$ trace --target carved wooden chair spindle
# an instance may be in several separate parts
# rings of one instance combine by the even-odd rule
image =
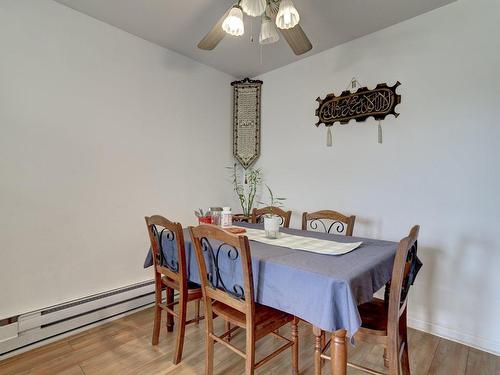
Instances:
[[[308,227],[314,230],[319,229],[319,230],[324,229],[324,232],[329,233],[345,233],[346,236],[352,236],[355,222],[355,215],[347,216],[332,210],[321,210],[313,213],[304,212],[302,216],[302,230],[308,230]]]
[[[354,340],[384,346],[384,364],[388,369],[389,375],[410,375],[407,333],[407,299],[411,283],[410,278],[412,264],[417,254],[417,241],[420,226],[416,225],[411,228],[409,235],[399,242],[394,262],[388,300],[373,298],[373,300],[357,307],[363,324],[354,336]],[[350,367],[376,375],[383,375],[383,373],[352,363],[347,363]],[[331,359],[326,353],[330,342],[324,346],[321,359]],[[320,374],[322,369],[316,369],[316,374]]]
[[[190,227],[190,232],[194,245],[199,268],[199,274],[206,276],[201,278],[205,309],[206,349],[206,375],[213,375],[214,355],[214,344],[219,343],[230,349],[245,359],[245,375],[254,375],[254,370],[267,362],[288,348],[292,348],[292,368],[293,374],[298,374],[298,319],[284,312],[254,302],[254,288],[249,240],[246,236],[236,236],[212,225],[201,225],[197,227]],[[285,341],[281,347],[257,362],[255,355],[255,346],[257,341],[270,334]],[[241,264],[243,286],[238,285],[238,281],[224,280],[224,265],[230,262],[236,262]],[[239,328],[246,329],[246,348],[245,352],[236,347],[227,340],[228,335]],[[233,327],[221,334],[215,334],[213,319],[218,316],[231,323]],[[290,340],[274,332],[274,331],[290,322],[292,323],[292,339]]]
[[[263,219],[265,215],[271,214],[276,215],[281,217],[281,221],[280,225],[281,225],[285,228],[289,228],[292,212],[293,211],[285,211],[277,207],[273,207],[267,206],[269,207],[265,207],[258,209],[254,208],[252,212],[252,223],[263,223]]]
[[[186,258],[183,232],[181,224],[173,222],[159,215],[145,217],[152,250],[155,281],[155,313],[152,344],[158,345],[161,322],[161,315],[164,310],[167,314],[167,331],[172,332],[174,325],[174,317],[178,318],[178,324],[176,341],[173,360],[173,364],[178,364],[182,358],[185,329],[186,324],[197,323],[204,318],[199,316],[199,306],[202,295],[201,289],[198,285],[188,282],[187,277]],[[186,320],[187,302],[196,301],[195,319]],[[174,291],[178,291],[179,295],[178,299],[174,302]],[[166,293],[166,303],[163,303],[163,289]],[[179,305],[178,312],[173,311],[175,305]],[[168,244],[168,249],[164,249],[164,244]]]

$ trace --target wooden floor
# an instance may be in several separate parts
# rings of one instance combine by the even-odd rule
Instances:
[[[187,328],[183,361],[178,366],[171,363],[174,334],[162,331],[159,345],[155,348],[151,344],[153,313],[151,308],[61,340],[0,362],[0,374],[51,374],[79,375],[106,374],[204,374],[204,349],[203,322],[199,326],[191,325]],[[500,357],[476,350],[469,347],[414,330],[409,331],[409,340],[412,375],[436,374],[457,375],[500,375]],[[350,361],[384,371],[382,358],[383,348],[360,344],[356,348],[349,347],[349,355]],[[244,364],[241,358],[227,349],[216,345],[215,356],[215,374],[243,374]],[[311,327],[302,322],[299,326],[301,342],[299,366],[302,374],[313,374],[313,349]],[[288,351],[283,353],[258,370],[258,374],[291,374],[290,360],[292,355]],[[280,341],[272,337],[267,337],[257,343],[257,360],[268,350],[279,345]],[[232,341],[244,349],[244,331],[236,335]],[[348,374],[358,375],[364,373],[348,368]],[[328,366],[324,366],[323,374],[329,374]],[[281,329],[284,334],[289,335],[286,329]]]

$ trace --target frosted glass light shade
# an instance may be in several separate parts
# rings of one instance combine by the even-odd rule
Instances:
[[[266,8],[266,0],[242,0],[241,5],[243,12],[250,16],[255,17],[259,16],[263,14]]]
[[[265,15],[262,19],[261,28],[259,38],[259,43],[264,45],[266,44],[270,44],[278,41],[279,39],[279,35],[275,25],[274,24],[270,18],[266,16]]]
[[[234,36],[239,36],[243,35],[244,31],[243,17],[243,13],[240,7],[234,6],[230,11],[228,15],[223,22],[222,29],[227,33]]]
[[[278,12],[276,18],[276,25],[281,29],[288,29],[292,28],[298,24],[300,19],[299,14],[297,10],[294,6],[291,0],[281,0]]]

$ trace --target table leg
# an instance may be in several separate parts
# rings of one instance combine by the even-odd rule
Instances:
[[[319,327],[313,326],[313,333],[315,337],[314,364],[314,374],[317,375],[321,375],[321,353],[322,349],[321,345],[322,337],[322,331]]]
[[[331,356],[331,371],[332,375],[346,375],[347,371],[347,354],[346,335],[347,333],[345,329],[341,329],[332,333],[331,346],[330,344]]]

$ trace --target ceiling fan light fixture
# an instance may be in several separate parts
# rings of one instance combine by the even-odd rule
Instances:
[[[259,38],[259,43],[263,45],[268,44],[276,43],[279,39],[279,35],[275,25],[271,19],[267,16],[262,16],[261,28]]]
[[[255,17],[262,15],[265,11],[267,3],[267,1],[265,0],[242,0],[241,5],[243,12],[250,16]]]
[[[222,29],[227,33],[234,36],[240,36],[244,34],[243,12],[239,6],[236,5],[231,8],[228,15],[223,22]]]
[[[283,29],[289,29],[295,27],[299,23],[300,19],[299,14],[297,10],[294,6],[291,0],[281,0],[276,18],[276,24],[278,28]]]

